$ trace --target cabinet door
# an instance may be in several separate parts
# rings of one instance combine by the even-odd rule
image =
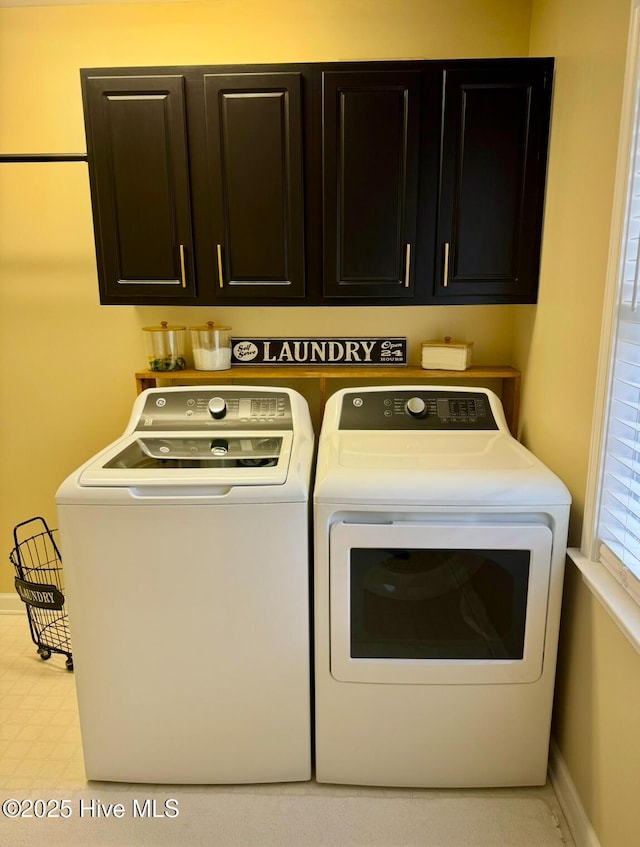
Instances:
[[[461,68],[445,69],[439,209],[437,229],[434,298],[437,302],[479,303],[536,302],[537,291],[551,92],[552,60],[517,60],[491,63],[481,62]]]
[[[416,234],[420,109],[420,72],[410,70],[390,71],[328,71],[323,74],[324,264],[324,296],[330,298],[342,297],[411,299],[414,295],[414,266],[412,261]]]
[[[82,79],[101,303],[172,303],[195,297],[195,282],[185,116],[184,79],[179,75],[103,77],[86,75]]]
[[[300,73],[268,73],[208,74],[204,76],[206,136],[206,153],[209,169],[207,200],[209,226],[204,229],[206,244],[198,243],[203,268],[211,267],[215,281],[215,300],[242,302],[305,297],[304,254],[304,210],[302,144],[302,89]]]

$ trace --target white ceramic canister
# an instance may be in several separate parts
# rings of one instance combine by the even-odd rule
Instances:
[[[231,327],[215,325],[213,321],[209,321],[206,326],[190,327],[194,364],[195,369],[210,371],[225,370],[231,368]]]
[[[182,370],[186,368],[185,352],[186,342],[186,326],[171,326],[164,320],[159,326],[143,327],[149,369],[153,371],[169,371]]]

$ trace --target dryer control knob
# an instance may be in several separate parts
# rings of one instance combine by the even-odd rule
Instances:
[[[419,418],[426,416],[426,403],[421,397],[411,397],[406,404],[406,412],[413,417]]]
[[[227,412],[227,405],[225,400],[221,397],[214,397],[209,401],[208,406],[209,411],[213,418],[218,419],[224,418]]]

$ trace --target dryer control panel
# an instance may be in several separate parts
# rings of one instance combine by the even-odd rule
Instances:
[[[471,430],[495,430],[499,429],[491,409],[489,397],[481,392],[424,389],[395,389],[390,387],[379,391],[347,391],[343,397],[339,426],[340,430],[421,430],[444,431]]]

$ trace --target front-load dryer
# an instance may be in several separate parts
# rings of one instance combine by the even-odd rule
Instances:
[[[321,782],[418,787],[477,787],[544,784],[546,776],[570,496],[564,484],[509,433],[499,399],[489,389],[403,386],[348,389],[337,392],[327,402],[319,443],[314,498],[315,571],[315,715],[316,779]]]
[[[148,389],[137,398],[125,434],[72,474],[59,488],[57,502],[74,656],[75,674],[86,774],[89,779],[154,783],[249,783],[309,780],[311,776],[309,569],[309,508],[313,434],[306,400],[290,389],[241,386],[198,386]]]

